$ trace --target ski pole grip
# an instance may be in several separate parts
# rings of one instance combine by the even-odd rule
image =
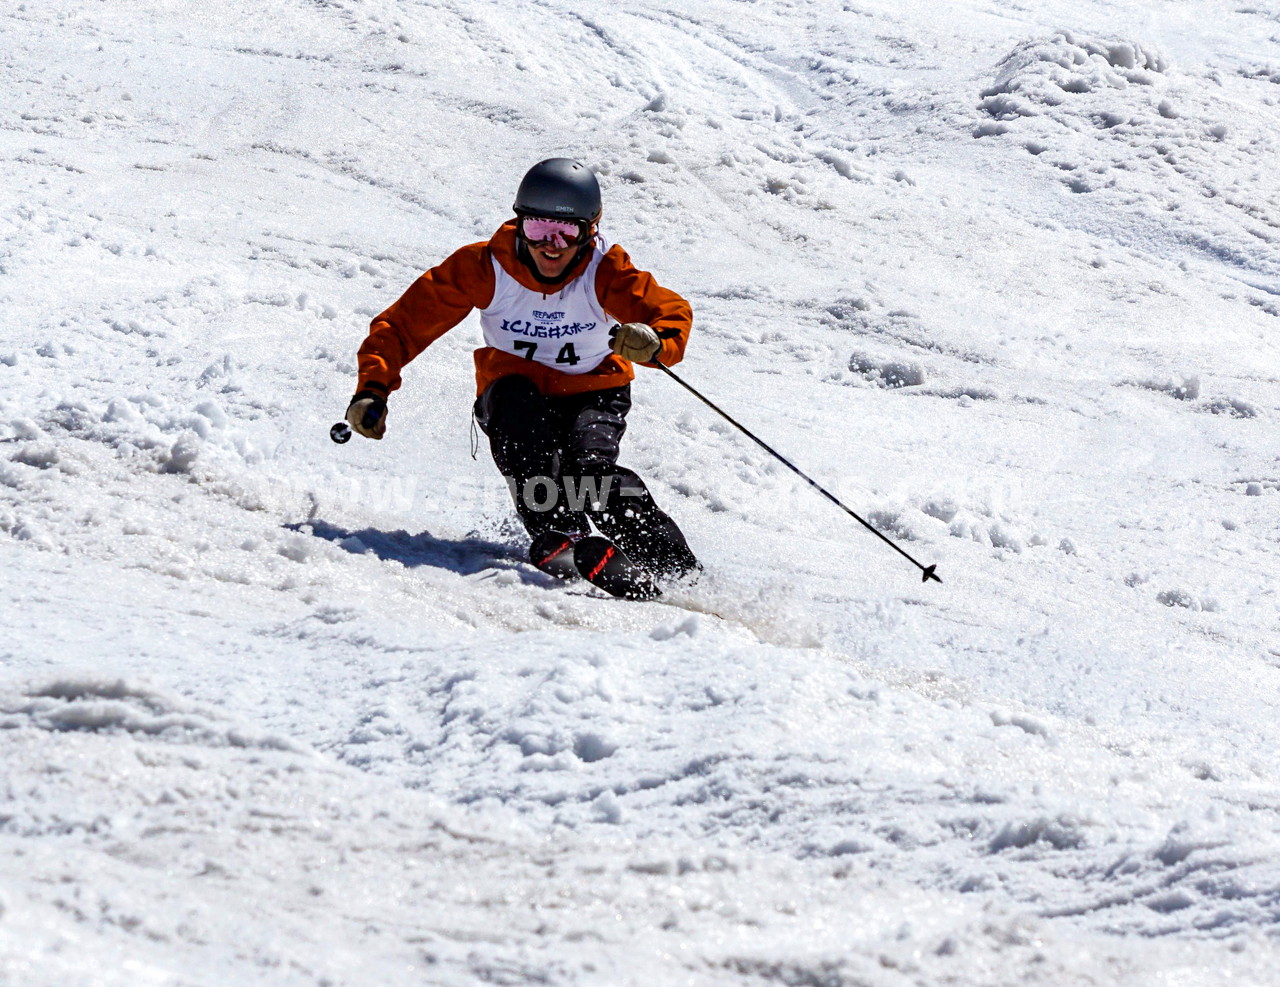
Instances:
[[[331,428],[329,433],[332,441],[338,444],[344,444],[350,440],[352,436],[352,431],[350,425],[345,421],[341,421],[334,424]]]

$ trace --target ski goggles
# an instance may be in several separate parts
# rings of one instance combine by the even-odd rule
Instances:
[[[520,237],[531,245],[555,248],[579,246],[587,242],[590,235],[590,225],[584,222],[575,220],[561,220],[527,215],[519,217],[517,228]]]

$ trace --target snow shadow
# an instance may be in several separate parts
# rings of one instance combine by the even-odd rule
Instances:
[[[286,524],[285,529],[323,539],[352,554],[371,554],[385,561],[396,561],[407,567],[427,566],[444,569],[466,576],[493,569],[515,569],[523,560],[510,545],[473,537],[454,540],[438,538],[426,531],[411,534],[405,530],[385,531],[372,528],[352,530],[321,520],[313,520],[305,522]]]

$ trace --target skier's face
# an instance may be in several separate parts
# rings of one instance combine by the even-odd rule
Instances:
[[[556,279],[562,276],[572,263],[577,252],[577,246],[556,247],[544,244],[529,244],[529,250],[539,274],[544,278]]]

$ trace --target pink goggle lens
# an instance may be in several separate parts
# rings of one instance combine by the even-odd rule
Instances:
[[[582,242],[583,232],[578,223],[537,217],[522,217],[521,222],[521,231],[524,238],[532,244],[556,247],[567,247]]]

